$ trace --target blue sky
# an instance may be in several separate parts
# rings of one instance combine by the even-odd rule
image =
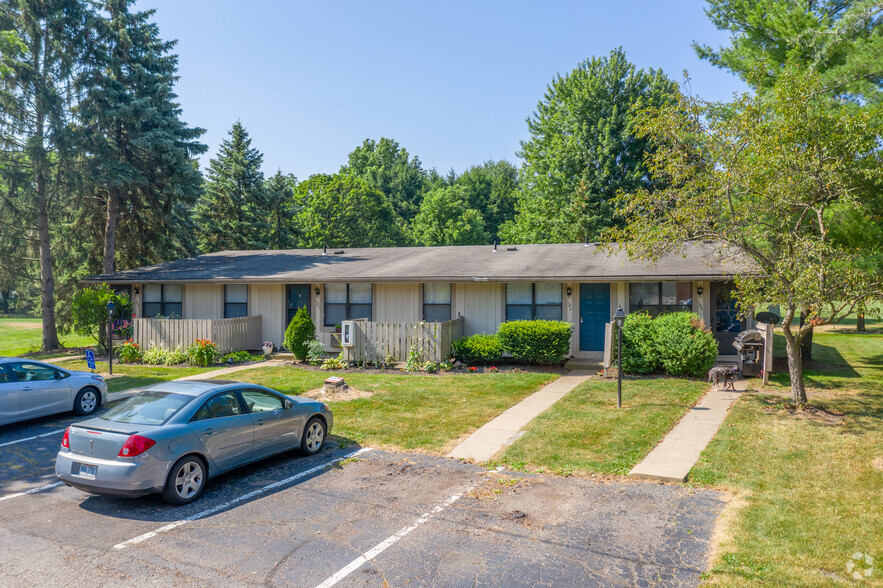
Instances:
[[[253,146],[264,152],[264,172],[270,174],[279,169],[303,179],[314,173],[334,173],[346,162],[347,154],[366,138],[392,137],[430,168],[460,171],[486,160],[506,159],[518,165],[519,141],[527,139],[526,122],[554,75],[569,72],[582,60],[622,45],[631,61],[641,68],[659,68],[680,82],[683,69],[690,70],[693,92],[707,99],[722,100],[746,89],[736,77],[698,60],[690,46],[693,40],[718,46],[727,42],[727,34],[713,29],[704,13],[702,1],[536,2],[312,1],[140,0],[138,9],[157,8],[156,20],[165,39],[177,39],[181,79],[177,88],[187,123],[207,129],[203,139],[209,148],[204,167],[235,120],[241,120],[253,138]]]

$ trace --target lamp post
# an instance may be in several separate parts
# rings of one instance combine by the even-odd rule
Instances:
[[[114,303],[111,300],[106,307],[108,315],[108,351],[109,355],[108,359],[109,363],[109,375],[112,375],[112,363],[113,359],[112,338],[112,318],[115,307]]]
[[[617,330],[617,408],[622,408],[622,357],[621,353],[622,347],[622,328],[626,315],[621,306],[618,307],[613,317]]]

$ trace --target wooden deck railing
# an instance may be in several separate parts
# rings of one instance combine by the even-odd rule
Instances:
[[[261,348],[262,320],[261,315],[226,319],[185,319],[139,318],[134,319],[134,341],[143,349],[158,347],[166,349],[188,348],[197,339],[209,339],[215,342],[222,353],[243,350],[256,350]]]
[[[442,322],[420,322],[412,323],[355,321],[354,346],[343,349],[346,357],[351,361],[382,363],[391,358],[399,362],[407,361],[410,350],[414,346],[423,361],[441,362],[451,357],[451,344],[464,335],[464,321],[462,317],[450,321]]]

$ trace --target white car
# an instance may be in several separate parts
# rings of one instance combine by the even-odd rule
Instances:
[[[0,358],[0,425],[68,411],[83,416],[93,414],[107,399],[107,385],[103,377],[94,373],[67,370],[57,366],[37,361],[13,358]]]

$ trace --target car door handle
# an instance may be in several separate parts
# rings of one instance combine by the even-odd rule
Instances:
[[[262,425],[264,424],[264,420],[262,419],[255,421],[254,425]]]
[[[28,386],[26,387],[22,387],[23,392],[24,391],[27,391],[32,390],[32,387]]]
[[[214,433],[213,429],[209,428],[207,428],[200,433],[203,435],[210,435]]]

